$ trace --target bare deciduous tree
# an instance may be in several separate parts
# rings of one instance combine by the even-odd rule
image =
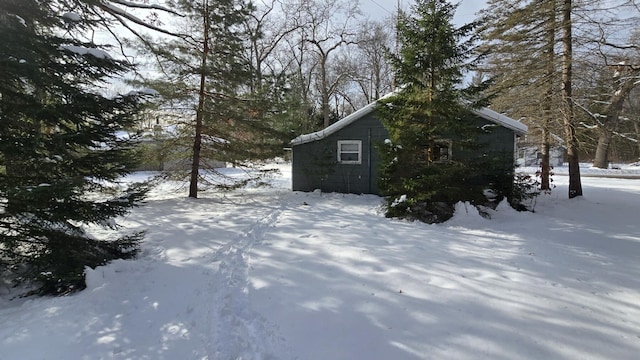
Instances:
[[[396,26],[389,20],[387,21],[366,21],[362,23],[360,37],[357,47],[357,57],[354,62],[356,67],[354,80],[369,103],[379,98],[386,93],[392,91],[392,70],[387,61],[387,51],[393,47],[393,31],[389,31]]]
[[[595,4],[581,14],[582,41],[584,49],[578,62],[583,63],[585,83],[589,85],[582,92],[585,96],[575,100],[584,110],[593,125],[588,127],[597,129],[597,141],[593,163],[594,167],[605,168],[609,166],[611,145],[620,123],[620,117],[632,91],[637,87],[640,79],[640,46],[637,29],[635,29],[640,12],[633,1],[622,0]],[[630,34],[629,29],[633,29]]]
[[[310,46],[310,50],[314,53],[317,62],[316,75],[316,82],[320,94],[323,123],[325,127],[330,125],[330,98],[336,91],[341,81],[349,75],[345,72],[338,75],[333,79],[329,79],[329,63],[332,56],[345,46],[356,44],[358,31],[356,21],[360,14],[358,3],[340,0],[304,0],[300,7],[301,24],[304,28],[302,40]]]

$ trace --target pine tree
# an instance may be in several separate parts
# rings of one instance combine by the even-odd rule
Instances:
[[[527,116],[532,129],[540,129],[542,189],[550,189],[549,176],[550,172],[549,159],[550,139],[553,131],[563,129],[565,134],[564,145],[566,147],[569,166],[570,187],[569,198],[582,195],[578,158],[579,152],[572,95],[573,57],[572,13],[575,9],[571,1],[561,0],[519,1],[489,0],[489,7],[484,13],[484,20],[487,24],[484,30],[485,39],[495,55],[489,65],[489,70],[496,79],[497,86],[494,90],[500,91],[503,104],[502,110],[507,110],[514,117]],[[554,119],[563,119],[554,125]]]
[[[569,176],[568,197],[573,198],[583,195],[580,173],[579,162],[579,145],[576,133],[576,123],[574,107],[573,90],[573,22],[572,18],[573,6],[572,0],[562,0],[562,19],[561,23],[562,33],[562,84],[561,88],[562,100],[562,109],[563,121],[565,132],[565,141],[567,148],[567,158],[569,170]]]
[[[399,17],[398,33],[400,44],[399,54],[391,56],[391,63],[395,70],[397,81],[402,87],[396,94],[378,102],[377,113],[389,131],[389,140],[382,150],[383,162],[381,188],[387,199],[387,216],[415,218],[429,222],[442,222],[451,216],[455,203],[459,201],[470,201],[476,203],[486,201],[481,188],[487,166],[484,159],[475,158],[471,150],[480,146],[477,142],[478,129],[465,102],[477,106],[484,102],[474,97],[484,85],[461,89],[464,72],[476,64],[472,49],[473,38],[469,37],[477,24],[473,23],[457,28],[451,23],[456,7],[444,0],[418,0],[412,10],[412,16],[403,13]],[[452,148],[456,148],[458,153],[465,152],[467,156],[450,157]]]
[[[32,282],[40,293],[62,294],[84,288],[84,268],[98,266],[117,258],[130,258],[136,254],[142,233],[120,236],[110,240],[96,240],[85,228],[90,225],[114,230],[118,227],[113,219],[125,214],[143,199],[146,189],[142,184],[127,187],[118,183],[118,179],[129,172],[134,164],[132,140],[117,136],[117,131],[133,125],[133,116],[141,106],[138,96],[120,96],[109,98],[101,95],[99,86],[111,77],[121,75],[130,68],[128,64],[114,59],[96,45],[73,38],[70,29],[80,20],[78,14],[65,14],[53,2],[36,0],[5,0],[0,3],[0,128],[0,270],[18,281]]]
[[[252,86],[252,67],[243,54],[246,36],[241,25],[252,9],[251,5],[241,0],[176,1],[177,8],[185,17],[185,22],[179,25],[188,30],[189,36],[170,40],[162,44],[156,51],[159,57],[163,78],[146,83],[160,90],[168,104],[168,108],[183,108],[186,119],[179,141],[189,139],[189,154],[180,156],[190,159],[191,167],[189,173],[189,197],[198,198],[199,187],[210,185],[225,188],[234,188],[244,185],[247,181],[230,180],[220,184],[208,174],[219,175],[212,163],[221,161],[233,164],[235,167],[252,168],[250,161],[274,157],[275,153],[281,151],[284,144],[272,127],[271,88]],[[259,178],[263,173],[251,172]],[[175,147],[187,147],[178,143]],[[178,170],[174,175],[182,176]]]
[[[559,91],[560,87],[558,66],[559,56],[555,50],[558,43],[559,11],[557,0],[544,0],[532,2],[525,0],[489,0],[487,9],[482,12],[483,25],[480,31],[489,55],[488,61],[481,67],[494,80],[489,92],[498,94],[493,100],[494,108],[515,118],[524,118],[531,130],[530,137],[536,137],[539,142],[541,157],[540,186],[542,190],[551,190],[550,148],[553,133],[561,134],[561,125],[553,120],[561,118]]]

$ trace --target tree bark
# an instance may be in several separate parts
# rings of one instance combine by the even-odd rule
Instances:
[[[550,128],[553,115],[554,81],[556,53],[555,54],[556,34],[556,0],[547,2],[549,9],[546,39],[546,58],[545,56],[546,66],[545,72],[546,78],[546,91],[543,105],[542,136],[541,152],[542,156],[541,161],[541,190],[551,190],[550,177],[551,172],[550,159]]]
[[[607,169],[609,164],[608,156],[610,144],[612,137],[612,133],[607,126],[600,127],[600,134],[598,140],[593,166],[597,168]]]
[[[640,140],[640,122],[636,121],[634,123],[634,127],[636,134],[636,139],[638,139]],[[637,144],[638,148],[638,152],[640,155],[640,141],[638,141]],[[640,161],[640,156],[638,159],[639,163]]]
[[[623,107],[625,100],[631,91],[636,87],[637,77],[636,77],[640,70],[633,70],[622,73],[623,69],[619,69],[614,77],[614,84],[620,84],[621,78],[625,78],[619,86],[612,87],[613,94],[605,111],[606,117],[603,122],[598,124],[598,128],[600,132],[593,166],[604,169],[608,168],[609,162],[609,151],[613,133],[617,128],[619,121],[619,117]]]
[[[572,0],[564,0],[562,14],[563,12],[562,27],[563,31],[562,42],[563,46],[562,67],[562,90],[563,112],[563,120],[565,132],[569,170],[569,185],[568,194],[569,198],[574,198],[583,195],[581,181],[579,164],[578,143],[575,126],[575,120],[572,93],[572,37],[572,21],[571,17],[572,9]]]
[[[323,124],[325,128],[331,124],[330,117],[329,97],[330,97],[328,86],[327,76],[326,63],[327,59],[324,53],[321,52],[322,56],[320,63],[321,77],[321,88],[322,108]]]
[[[547,127],[543,127],[542,132],[542,136],[543,140],[541,146],[541,154],[542,154],[540,166],[541,166],[541,181],[540,190],[550,190],[550,176],[551,172],[550,159],[550,151],[549,132]]]
[[[202,132],[204,112],[204,107],[206,91],[206,75],[205,68],[207,64],[207,60],[209,49],[209,32],[210,26],[208,1],[204,5],[203,23],[204,29],[203,49],[201,63],[201,68],[199,93],[198,106],[196,114],[196,119],[194,140],[193,147],[193,155],[190,178],[189,195],[190,198],[198,198],[198,181],[200,164],[202,137]]]

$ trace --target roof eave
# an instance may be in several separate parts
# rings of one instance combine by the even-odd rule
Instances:
[[[291,145],[299,145],[323,139],[340,130],[346,127],[359,119],[372,112],[373,112],[376,102],[373,102],[333,124],[319,131],[308,134],[301,135],[297,137],[290,142]]]
[[[472,113],[476,114],[476,115],[491,121],[515,132],[517,135],[522,136],[526,135],[528,133],[528,129],[527,125],[515,120],[510,118],[505,115],[499,113],[488,108],[482,108],[478,109],[471,109]]]
[[[373,111],[377,102],[377,100],[360,109],[322,130],[308,134],[301,135],[297,137],[290,142],[291,146],[299,145],[323,139],[344,128]],[[474,114],[511,130],[515,132],[517,136],[522,136],[526,135],[528,131],[528,127],[524,124],[492,110],[488,108],[481,108],[479,109],[470,109]],[[383,96],[383,98],[394,94],[393,93]]]

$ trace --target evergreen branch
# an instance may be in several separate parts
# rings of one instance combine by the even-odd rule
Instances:
[[[118,15],[112,14],[113,17],[123,26],[142,42],[144,43],[144,45],[151,49],[154,49],[154,45],[149,42],[146,38],[146,37],[139,33],[129,25],[129,24],[126,20],[126,18],[121,17]],[[110,29],[109,30],[110,33],[114,34]],[[118,38],[116,35],[116,39]]]
[[[108,13],[114,17],[119,19],[119,22],[123,23],[125,21],[123,19],[152,30],[168,35],[176,37],[183,37],[184,35],[164,29],[154,25],[150,24],[139,18],[131,14],[130,14],[118,7],[108,3],[103,0],[97,3],[97,7]],[[131,29],[131,27],[127,25],[126,28],[134,33],[137,37],[141,38],[139,34]],[[110,0],[117,3],[118,0]]]

